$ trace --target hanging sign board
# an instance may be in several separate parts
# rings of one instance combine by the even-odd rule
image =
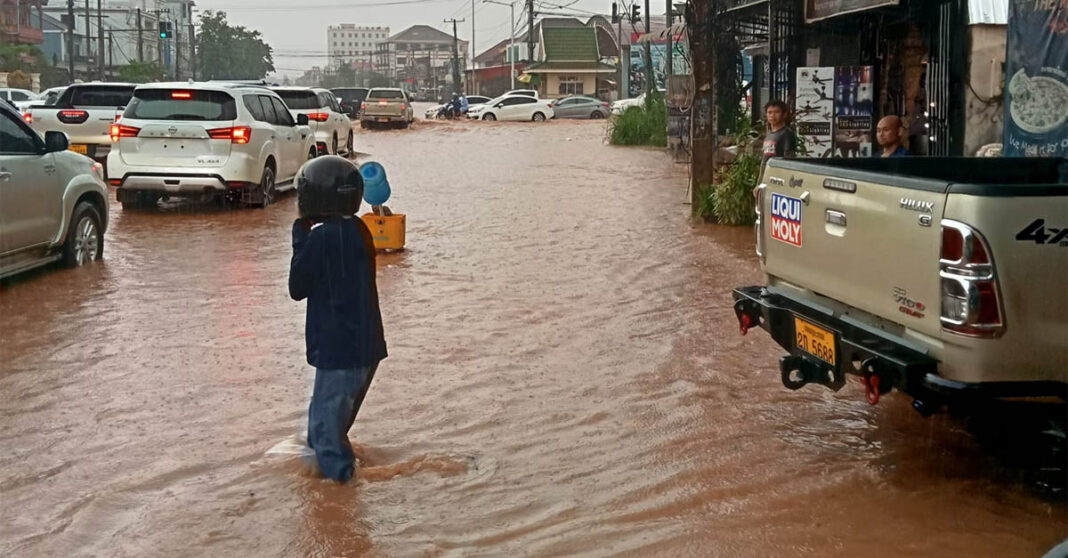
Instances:
[[[873,153],[874,126],[873,111],[874,98],[873,83],[874,68],[870,66],[844,66],[835,68],[834,93],[835,120],[834,127],[834,140],[835,156],[846,157],[870,157]]]
[[[1009,5],[1007,59],[1005,65],[1006,74],[1004,146],[1003,151],[1006,156],[1068,156],[1068,5],[1062,0],[1010,0]]]
[[[833,17],[880,7],[898,5],[900,0],[805,0],[805,21],[809,23]]]
[[[797,135],[807,157],[824,158],[830,157],[832,153],[835,67],[802,67],[797,69],[795,119]]]

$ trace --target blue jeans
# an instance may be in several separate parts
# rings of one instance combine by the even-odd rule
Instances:
[[[344,482],[350,480],[354,472],[354,454],[348,438],[348,432],[354,422],[378,365],[377,361],[370,366],[339,370],[317,369],[311,402],[309,407],[308,444],[315,453],[319,467],[325,477]]]

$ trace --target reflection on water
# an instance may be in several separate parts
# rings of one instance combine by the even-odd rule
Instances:
[[[870,408],[855,384],[835,393],[814,388],[791,393],[778,383],[777,348],[763,333],[740,337],[731,309],[730,287],[761,282],[749,230],[693,225],[686,219],[686,172],[656,151],[604,146],[602,123],[553,122],[542,125],[434,122],[410,130],[360,133],[357,144],[387,167],[393,187],[392,209],[408,214],[408,251],[379,258],[379,287],[390,350],[351,434],[360,462],[357,481],[343,486],[304,475],[300,456],[266,453],[305,427],[310,368],[304,363],[303,306],[288,299],[286,285],[295,199],[289,195],[267,210],[230,211],[171,202],[152,212],[114,212],[103,263],[87,269],[38,271],[0,286],[0,440],[0,553],[6,555],[335,556],[636,554],[738,556],[1037,556],[1068,535],[1064,498],[1037,498],[1026,465],[1001,458],[1005,445],[957,417],[920,418],[896,395]]]

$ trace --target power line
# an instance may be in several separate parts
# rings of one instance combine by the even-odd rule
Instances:
[[[454,0],[387,0],[383,1],[354,4],[320,4],[270,7],[239,5],[231,6],[213,6],[211,10],[227,11],[285,12],[315,10],[341,10],[377,7],[433,3],[448,2]]]

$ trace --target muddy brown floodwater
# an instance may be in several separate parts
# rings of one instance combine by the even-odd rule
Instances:
[[[818,387],[790,393],[777,380],[778,349],[762,331],[741,338],[731,311],[730,288],[761,281],[749,230],[693,225],[687,220],[686,170],[655,150],[607,147],[601,122],[555,122],[544,124],[423,123],[408,131],[361,132],[358,147],[386,165],[394,191],[391,207],[408,215],[408,252],[380,257],[379,284],[390,356],[382,365],[351,435],[362,463],[356,482],[340,486],[304,475],[298,458],[267,451],[304,431],[312,371],[303,358],[303,305],[287,298],[286,283],[295,200],[291,194],[267,210],[224,211],[173,203],[153,212],[127,213],[115,205],[103,263],[82,270],[42,270],[0,285],[0,556],[472,556],[533,555],[1037,557],[1068,535],[1064,500],[1040,498],[955,418],[920,418],[898,394],[871,408],[855,383],[836,394]]]

